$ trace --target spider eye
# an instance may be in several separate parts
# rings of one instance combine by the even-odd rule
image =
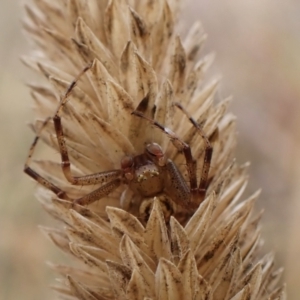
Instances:
[[[121,167],[122,169],[126,169],[132,167],[133,163],[133,158],[130,156],[125,156],[121,161]]]
[[[162,148],[156,143],[151,143],[146,146],[146,149],[149,154],[153,156],[155,156],[159,158],[164,156],[164,154]]]

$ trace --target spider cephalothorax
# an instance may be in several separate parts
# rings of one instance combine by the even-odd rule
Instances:
[[[90,68],[90,66],[85,68],[77,78],[72,82],[65,95],[60,102],[53,119],[58,146],[61,157],[61,168],[66,179],[73,185],[80,186],[94,185],[101,184],[98,188],[77,199],[70,199],[67,193],[43,177],[30,167],[30,160],[38,140],[39,136],[36,137],[31,147],[24,169],[26,173],[42,185],[53,192],[60,198],[72,201],[74,203],[82,205],[87,205],[100,199],[108,195],[115,190],[122,184],[128,185],[128,188],[141,199],[148,199],[165,194],[168,199],[188,211],[193,210],[202,202],[205,196],[208,184],[208,176],[212,154],[212,149],[211,144],[199,125],[186,111],[179,103],[174,103],[174,106],[180,109],[189,119],[192,124],[203,139],[205,143],[204,152],[204,160],[202,168],[200,180],[197,179],[197,161],[193,158],[190,146],[178,137],[173,131],[154,120],[146,116],[141,112],[136,110],[131,113],[136,117],[140,117],[162,131],[168,137],[179,152],[182,152],[185,158],[188,175],[188,184],[184,179],[180,171],[174,162],[166,156],[161,146],[156,143],[150,143],[145,148],[144,153],[133,156],[128,155],[123,158],[120,163],[120,169],[104,171],[88,175],[76,176],[72,174],[69,156],[60,115],[69,95],[76,84],[80,76]],[[44,123],[43,128],[51,118],[48,118]]]

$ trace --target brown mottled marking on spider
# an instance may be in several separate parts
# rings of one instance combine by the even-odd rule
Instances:
[[[89,185],[102,184],[99,188],[77,199],[70,199],[65,192],[40,175],[30,167],[30,161],[39,138],[39,133],[36,137],[30,148],[29,154],[24,167],[24,172],[46,188],[50,190],[57,195],[57,197],[71,201],[76,204],[87,205],[100,199],[108,195],[116,189],[122,184],[128,185],[131,190],[143,198],[153,197],[158,195],[164,193],[177,204],[189,210],[194,209],[204,200],[208,183],[208,177],[213,149],[207,137],[201,128],[196,122],[179,103],[174,103],[189,119],[198,132],[205,141],[204,160],[200,181],[198,185],[196,172],[197,168],[197,162],[193,159],[190,146],[180,139],[174,132],[152,119],[147,117],[139,111],[132,111],[133,115],[144,119],[161,130],[169,137],[173,144],[185,157],[188,172],[189,182],[189,186],[174,162],[166,157],[164,152],[160,145],[156,143],[151,143],[146,146],[144,153],[133,156],[128,155],[123,158],[120,163],[120,169],[106,171],[78,177],[72,175],[71,166],[60,114],[72,90],[81,76],[87,72],[91,66],[85,67],[70,85],[60,102],[55,114],[53,120],[61,157],[61,163],[62,171],[66,179],[73,185],[85,186]],[[51,119],[51,118],[49,118],[44,121],[41,131]]]

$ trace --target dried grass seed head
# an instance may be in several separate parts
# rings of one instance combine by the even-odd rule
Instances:
[[[67,298],[71,296],[82,299],[284,299],[284,287],[277,285],[281,272],[273,270],[273,256],[259,257],[260,235],[258,224],[259,218],[251,212],[257,193],[238,204],[247,183],[246,166],[238,166],[233,162],[236,137],[234,116],[226,112],[229,100],[220,101],[217,105],[213,103],[217,88],[217,81],[207,82],[203,80],[205,72],[213,60],[211,55],[199,59],[199,52],[205,37],[199,22],[192,27],[184,39],[178,36],[178,23],[175,16],[178,11],[178,1],[96,1],[71,0],[67,1],[33,1],[26,5],[27,16],[24,25],[38,51],[23,60],[26,64],[48,79],[49,85],[31,85],[37,119],[32,127],[37,133],[45,119],[54,114],[61,97],[84,66],[91,64],[91,68],[78,82],[61,111],[63,130],[74,174],[80,176],[101,171],[119,169],[123,157],[130,155],[139,155],[145,151],[145,146],[154,142],[159,144],[168,158],[172,160],[187,181],[185,156],[171,143],[168,135],[141,119],[130,115],[135,110],[173,131],[185,143],[191,146],[193,156],[198,163],[197,178],[201,178],[205,153],[205,139],[197,133],[197,129],[172,104],[178,100],[213,143],[214,152],[209,173],[209,184],[205,199],[190,215],[178,205],[168,211],[168,197],[158,197],[151,199],[136,199],[136,194],[122,186],[87,208],[58,198],[44,189],[39,190],[38,197],[47,211],[67,225],[62,229],[43,229],[57,246],[87,264],[80,269],[53,264],[54,269],[68,280],[68,284],[54,287]],[[70,184],[64,176],[59,161],[36,161],[34,168],[38,173],[73,199],[81,198],[96,188],[89,186],[78,187]],[[59,151],[54,124],[50,120],[39,136],[47,145]],[[145,223],[139,221],[142,206],[147,211],[147,200],[152,203]]]

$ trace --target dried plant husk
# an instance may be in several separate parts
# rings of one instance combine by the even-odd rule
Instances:
[[[89,64],[91,69],[82,76],[72,91],[61,115],[64,133],[74,174],[78,176],[120,168],[120,160],[126,155],[143,154],[146,144],[155,142],[161,145],[167,157],[177,165],[185,180],[189,181],[184,156],[174,146],[167,135],[147,122],[131,115],[132,111],[138,110],[171,130],[191,147],[193,156],[198,164],[198,179],[203,166],[205,142],[191,123],[172,103],[179,102],[198,123],[213,144],[213,155],[209,175],[209,184],[205,200],[197,207],[188,211],[163,194],[144,199],[133,193],[125,184],[112,193],[87,207],[73,204],[56,196],[44,188],[39,188],[37,196],[45,209],[64,226],[55,229],[42,227],[43,232],[63,251],[82,262],[81,266],[50,265],[63,279],[53,287],[63,299],[257,299],[286,299],[284,286],[280,281],[281,270],[274,270],[273,255],[262,255],[259,221],[261,215],[254,212],[253,207],[259,193],[255,193],[247,199],[241,199],[247,183],[247,165],[240,166],[234,161],[236,140],[235,117],[227,111],[230,98],[216,102],[215,97],[218,87],[218,80],[205,80],[205,74],[213,60],[213,55],[201,56],[201,49],[206,36],[199,22],[195,23],[186,34],[180,36],[179,1],[101,0],[68,0],[60,1],[36,0],[27,2],[24,27],[36,50],[29,56],[23,58],[24,63],[44,77],[43,83],[30,84],[36,117],[31,127],[37,134],[46,118],[53,115],[62,96],[80,71]],[[37,160],[32,166],[39,174],[63,190],[74,200],[94,190],[98,186],[72,186],[63,175],[59,160]],[[40,138],[49,147],[59,152],[53,124],[51,120],[40,133]]]

